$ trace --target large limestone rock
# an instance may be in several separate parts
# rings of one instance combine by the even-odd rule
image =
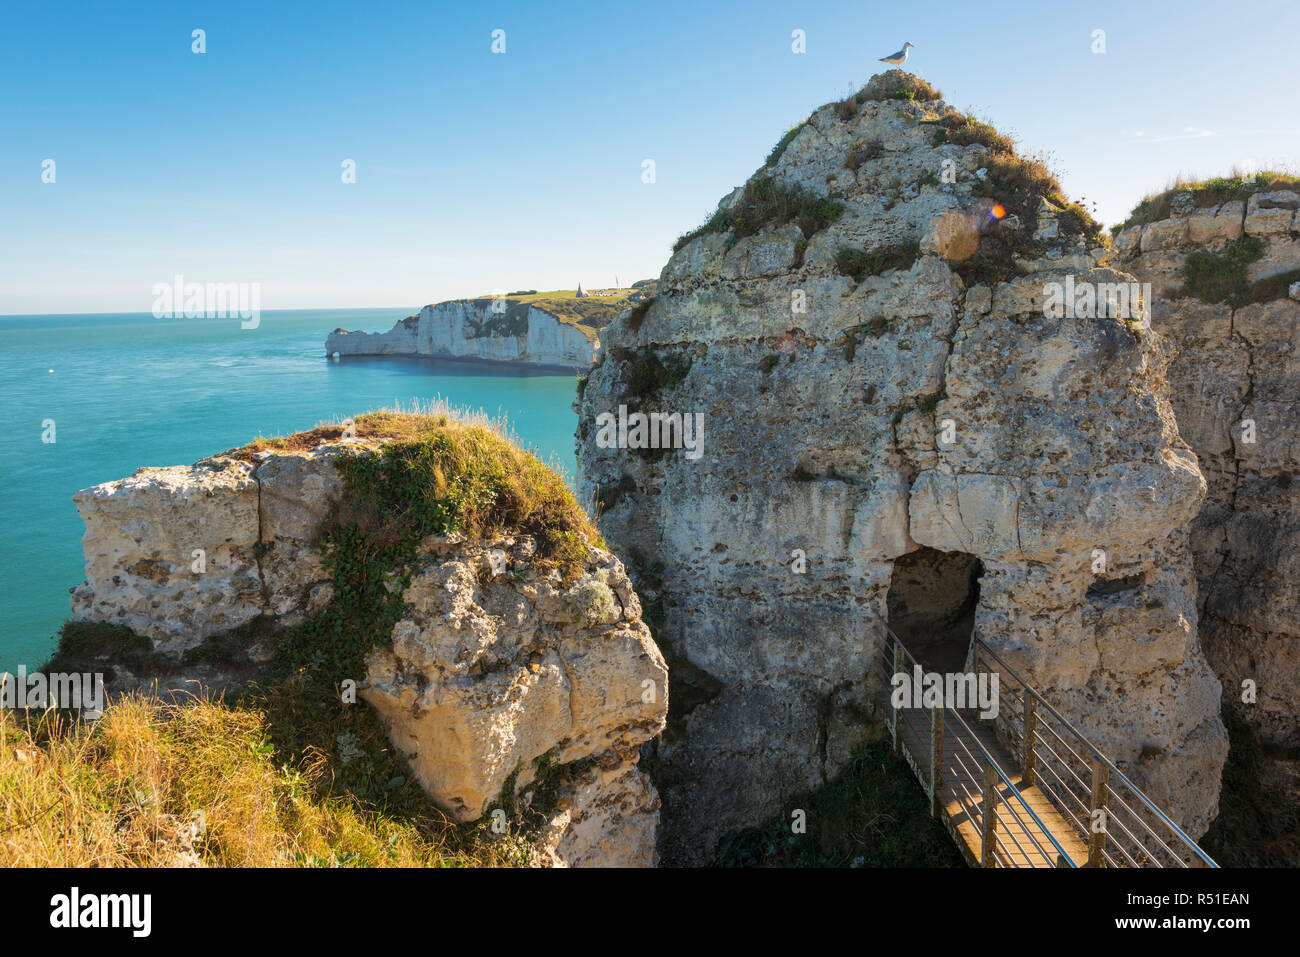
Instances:
[[[326,355],[401,355],[480,360],[585,371],[590,367],[598,347],[594,332],[566,322],[542,308],[512,301],[504,313],[494,312],[492,299],[450,301],[424,306],[418,314],[399,321],[388,332],[372,333],[336,329],[326,338]]]
[[[608,552],[590,545],[578,580],[566,585],[556,567],[533,561],[537,545],[527,534],[472,542],[457,535],[422,541],[406,592],[406,612],[368,659],[359,692],[387,722],[393,744],[409,758],[415,776],[433,801],[461,821],[475,821],[502,801],[514,801],[543,772],[557,798],[535,853],[538,862],[558,866],[654,866],[659,795],[637,765],[639,747],[663,729],[667,706],[667,671],[621,563]],[[75,496],[85,532],[87,580],[73,592],[74,618],[127,626],[150,639],[156,658],[141,675],[114,667],[116,685],[232,687],[253,677],[271,657],[280,627],[295,624],[329,604],[335,587],[320,557],[321,524],[345,491],[336,461],[346,451],[372,453],[384,440],[367,438],[286,444],[284,449],[212,457],[192,466],[142,469],[129,478],[88,489]],[[184,653],[256,619],[260,626],[240,648],[223,645],[219,672]]]
[[[1282,288],[1272,300],[1235,307],[1227,303],[1204,303],[1185,292],[1181,265],[1192,252],[1222,254],[1230,242],[1245,234],[1263,241],[1261,256],[1247,268],[1250,283],[1300,268],[1300,227],[1294,221],[1300,198],[1291,190],[1272,190],[1210,208],[1195,208],[1161,222],[1131,227],[1126,233],[1141,235],[1141,254],[1130,243],[1116,250],[1116,265],[1153,284],[1153,325],[1175,349],[1169,369],[1170,397],[1182,435],[1197,454],[1209,492],[1192,530],[1202,642],[1223,684],[1224,701],[1266,738],[1289,747],[1300,743],[1300,476],[1300,304]],[[1187,223],[1186,239],[1156,255],[1147,254],[1146,235],[1179,233],[1178,223]]]
[[[1052,318],[1044,305],[1050,283],[1129,283],[1134,277],[1097,266],[1105,250],[1080,238],[1057,206],[1031,203],[1002,227],[991,222],[995,196],[981,195],[992,157],[984,146],[931,145],[942,102],[867,101],[849,118],[832,104],[817,110],[773,166],[759,171],[777,183],[845,203],[840,218],[808,237],[781,225],[731,244],[725,233],[706,233],[686,243],[662,270],[658,297],[639,324],[622,318],[603,332],[602,358],[582,391],[577,447],[582,493],[599,502],[605,539],[630,562],[641,595],[660,595],[648,617],[669,658],[679,710],[658,750],[666,861],[708,861],[721,834],[773,814],[786,796],[825,782],[881,719],[879,619],[886,617],[894,562],[923,547],[971,555],[983,564],[974,628],[1192,833],[1202,833],[1214,816],[1227,739],[1218,715],[1219,684],[1198,644],[1187,528],[1206,491],[1195,457],[1178,434],[1164,382],[1169,351],[1139,323],[1112,318]],[[702,457],[602,447],[595,418],[622,405],[633,411],[703,413],[706,438]],[[1015,242],[1019,279],[982,282],[965,261],[984,235],[1039,234],[1039,245]],[[875,251],[918,242],[915,262],[856,281],[835,269],[841,248]],[[687,372],[645,385],[651,362]],[[845,159],[863,143],[878,144],[854,170]]]
[[[409,755],[414,773],[437,802],[460,821],[476,820],[486,812],[514,774],[516,789],[531,783],[539,757],[549,764],[564,765],[598,756],[602,766],[620,770],[612,779],[640,799],[654,791],[634,768],[639,747],[664,727],[667,669],[640,616],[641,609],[620,562],[607,552],[592,548],[589,573],[566,590],[557,571],[542,575],[531,568],[532,540],[494,542],[498,547],[461,546],[430,561],[403,593],[410,609],[394,628],[392,647],[376,649],[367,662],[367,683],[361,693],[389,722],[394,743]],[[644,843],[615,831],[604,836],[619,847],[605,849],[629,864],[654,864],[654,841]],[[652,819],[658,806],[651,796],[641,802]]]
[[[72,591],[73,619],[121,624],[153,640],[156,651],[175,657],[202,641],[263,616],[290,625],[321,606],[328,594],[328,581],[314,540],[319,524],[342,487],[332,459],[347,447],[375,447],[377,443],[341,441],[307,452],[264,452],[246,459],[217,456],[192,465],[140,469],[131,477],[82,490],[73,497],[85,527],[86,580]]]
[[[72,605],[74,619],[122,624],[177,653],[207,637],[248,622],[263,611],[262,581],[257,562],[259,495],[253,468],[246,462],[230,461],[189,466],[141,469],[128,479],[101,484],[77,493],[74,500],[86,527],[83,543],[87,580],[73,590]]]

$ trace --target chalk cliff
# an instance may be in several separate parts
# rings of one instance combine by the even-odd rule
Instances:
[[[592,363],[598,347],[594,329],[564,320],[542,307],[506,300],[504,311],[495,312],[492,299],[443,302],[425,306],[418,314],[399,321],[390,331],[380,333],[352,332],[338,328],[326,338],[326,355],[399,355],[481,360],[586,371]]]
[[[581,388],[577,445],[582,495],[600,508],[599,528],[628,563],[670,667],[674,708],[657,754],[666,861],[707,862],[721,835],[775,813],[783,798],[824,782],[878,725],[886,705],[878,683],[879,628],[903,579],[947,575],[945,562],[975,569],[973,628],[1195,835],[1214,818],[1227,741],[1219,715],[1220,684],[1200,648],[1188,529],[1206,491],[1195,457],[1178,433],[1164,376],[1171,349],[1134,317],[1054,315],[1043,289],[1050,283],[1127,287],[1135,277],[1099,266],[1106,254],[1086,213],[1065,201],[1047,171],[1014,155],[997,132],[954,111],[923,85],[894,71],[875,78],[858,95],[816,110],[668,261],[652,304],[609,325],[596,366]],[[705,414],[704,456],[597,444],[596,417],[623,404],[631,410]]]
[[[1300,746],[1300,359],[1300,186],[1293,182],[1277,185],[1261,180],[1218,180],[1201,187],[1177,188],[1138,207],[1148,215],[1117,233],[1115,264],[1153,285],[1153,324],[1176,348],[1167,377],[1181,433],[1195,451],[1208,484],[1208,496],[1192,527],[1202,641],[1224,685],[1224,701],[1266,738],[1284,746]]]
[[[463,425],[447,416],[358,416],[352,437],[336,425],[214,456],[193,465],[150,469],[79,492],[75,502],[85,523],[86,581],[73,594],[75,620],[125,626],[148,642],[148,654],[104,654],[112,690],[143,685],[228,690],[285,669],[323,681],[322,708],[349,679],[389,726],[391,739],[430,798],[460,823],[529,802],[540,787],[551,799],[535,845],[535,862],[565,866],[655,865],[658,793],[637,766],[639,747],[664,727],[667,671],[621,563],[604,548],[559,477],[482,424]]]

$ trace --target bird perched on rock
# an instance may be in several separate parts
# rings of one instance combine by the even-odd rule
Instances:
[[[901,50],[888,56],[883,58],[879,58],[880,62],[884,62],[896,66],[901,66],[908,58],[910,48],[915,46],[910,42],[906,42]]]

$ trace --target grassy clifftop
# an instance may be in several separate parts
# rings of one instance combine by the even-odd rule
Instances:
[[[1145,196],[1134,208],[1127,219],[1112,231],[1170,218],[1173,197],[1181,193],[1190,193],[1194,208],[1209,208],[1232,200],[1246,201],[1253,193],[1277,190],[1295,190],[1300,188],[1300,176],[1276,171],[1266,171],[1248,175],[1234,169],[1228,175],[1202,180],[1185,180],[1178,178],[1162,191]]]
[[[653,296],[653,283],[646,287],[619,289],[608,295],[591,295],[577,296],[577,290],[533,291],[511,293],[506,296],[507,309],[500,320],[507,327],[529,307],[538,308],[552,315],[560,322],[577,327],[593,342],[598,341],[598,332],[636,302],[632,297]],[[480,297],[469,301],[483,303],[491,301],[491,297]]]
[[[246,664],[251,644],[266,641],[276,650],[249,687],[229,698],[156,699],[135,694],[114,695],[102,719],[93,723],[65,713],[0,712],[0,866],[490,866],[527,864],[540,817],[536,807],[502,802],[515,810],[505,834],[492,834],[489,819],[458,825],[427,798],[370,706],[341,699],[339,677],[364,675],[368,649],[391,640],[392,627],[405,608],[402,595],[426,536],[458,532],[471,539],[503,533],[530,535],[537,545],[534,562],[568,572],[600,538],[560,476],[509,440],[500,422],[435,406],[414,412],[382,410],[355,417],[356,437],[384,441],[382,448],[362,447],[337,459],[344,492],[320,525],[319,548],[335,589],[331,602],[302,623],[283,628],[265,616],[192,649],[182,663],[153,654],[150,641],[121,626],[80,621],[65,624],[56,653],[42,671],[108,672],[117,664],[145,682],[214,665]],[[264,450],[305,452],[344,436],[343,425],[325,424],[286,437],[262,438],[224,454],[247,462]]]

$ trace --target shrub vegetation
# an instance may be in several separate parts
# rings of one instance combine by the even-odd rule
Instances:
[[[841,248],[836,255],[836,266],[839,273],[853,277],[854,281],[860,283],[868,276],[879,275],[890,270],[911,268],[919,256],[919,241],[910,241],[904,243],[882,247],[868,251],[849,248]]]
[[[1189,253],[1183,267],[1184,292],[1208,303],[1227,302],[1234,306],[1244,305],[1251,300],[1247,286],[1248,268],[1251,263],[1259,259],[1263,252],[1263,243],[1258,237],[1242,236],[1228,245],[1223,254],[1200,251]]]
[[[1300,177],[1282,171],[1267,171],[1249,175],[1235,169],[1227,175],[1203,180],[1187,180],[1177,179],[1161,192],[1146,196],[1136,205],[1120,229],[1170,218],[1172,199],[1180,193],[1190,193],[1195,208],[1209,208],[1234,200],[1246,201],[1254,192],[1280,190],[1300,190]]]
[[[794,222],[799,226],[806,239],[838,219],[844,208],[843,204],[833,199],[816,197],[802,190],[778,187],[769,175],[761,175],[749,180],[738,200],[729,208],[716,213],[700,227],[679,237],[674,246],[674,253],[699,236],[715,232],[730,232],[732,242],[756,234],[762,229]]]

